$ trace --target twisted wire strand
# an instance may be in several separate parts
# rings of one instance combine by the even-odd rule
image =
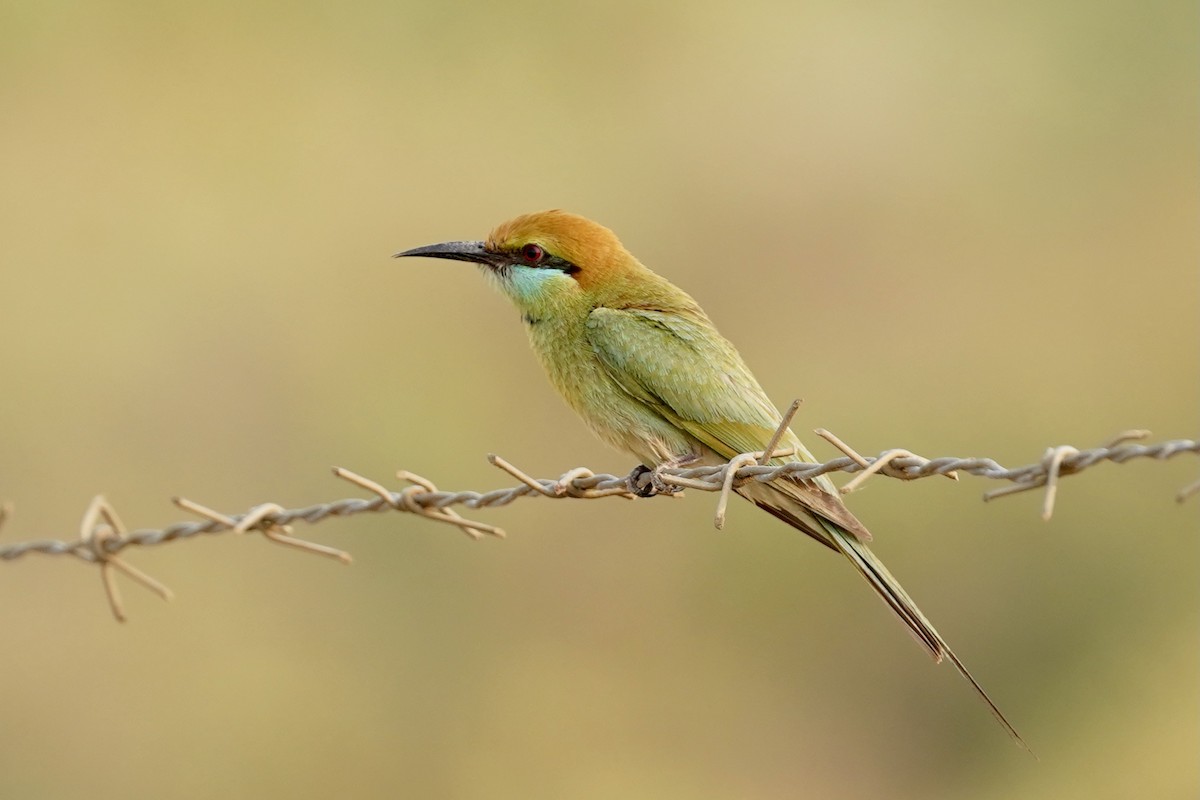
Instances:
[[[1106,445],[1081,451],[1069,446],[1047,448],[1041,460],[1015,468],[1004,467],[991,458],[969,457],[924,458],[905,450],[888,450],[875,457],[864,457],[826,431],[816,431],[846,454],[823,463],[792,462],[768,466],[764,452],[745,453],[723,464],[709,466],[638,468],[628,475],[596,474],[583,467],[569,470],[556,479],[534,479],[498,456],[488,456],[491,463],[521,481],[517,486],[487,491],[440,491],[430,480],[403,470],[397,476],[411,485],[397,492],[348,470],[335,467],[334,474],[372,493],[373,497],[341,499],[290,510],[266,502],[238,515],[226,515],[182,498],[173,498],[177,505],[203,517],[154,529],[126,530],[102,496],[95,498],[84,517],[78,539],[25,541],[0,546],[0,560],[12,561],[31,553],[72,556],[100,566],[114,616],[125,619],[110,568],[114,567],[168,599],[170,591],[117,557],[126,548],[153,546],[207,534],[256,532],[277,543],[350,562],[348,553],[292,537],[291,524],[302,521],[312,525],[328,518],[392,511],[408,512],[457,526],[474,539],[483,534],[504,537],[502,529],[459,516],[454,507],[476,510],[507,505],[524,496],[539,495],[551,498],[594,499],[617,496],[626,498],[676,492],[685,488],[722,493],[716,524],[722,525],[725,501],[731,489],[749,481],[769,482],[783,476],[808,480],[831,472],[861,473],[840,491],[853,491],[866,478],[877,473],[905,481],[941,475],[956,478],[959,472],[1010,484],[985,493],[984,500],[1041,487],[1046,489],[1042,518],[1050,518],[1059,477],[1079,473],[1102,462],[1121,464],[1140,459],[1167,460],[1183,453],[1200,454],[1200,442],[1186,438],[1149,445],[1128,443],[1148,434],[1144,431],[1130,431],[1117,436]],[[1199,480],[1178,492],[1179,502],[1200,491]],[[0,505],[0,527],[5,523],[11,507]],[[790,451],[774,451],[771,456],[789,455]]]

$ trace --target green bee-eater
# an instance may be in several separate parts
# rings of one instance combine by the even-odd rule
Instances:
[[[398,252],[397,257],[420,256],[474,262],[518,307],[532,347],[554,385],[599,438],[637,457],[646,466],[720,464],[741,453],[764,450],[782,418],[732,344],[723,338],[696,301],[633,257],[610,230],[581,216],[556,210],[523,215],[498,226],[485,241],[457,241]],[[979,694],[1009,733],[1023,746],[1020,736],[893,576],[865,544],[871,535],[844,505],[831,480],[824,475],[812,480],[777,479],[769,484],[751,481],[737,488],[740,495],[847,558],[936,660],[948,658]],[[816,461],[789,429],[777,447],[794,450],[795,456],[770,462],[793,460]]]

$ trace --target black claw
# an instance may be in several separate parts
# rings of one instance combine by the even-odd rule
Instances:
[[[639,465],[630,474],[627,479],[630,491],[634,494],[640,497],[651,497],[658,493],[653,476],[654,471],[650,468],[644,465]]]

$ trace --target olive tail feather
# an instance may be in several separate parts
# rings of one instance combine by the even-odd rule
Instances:
[[[853,536],[844,532],[838,526],[821,519],[822,526],[831,536],[837,547],[906,625],[915,638],[927,649],[937,663],[946,657],[971,685],[997,720],[1017,744],[1032,755],[1032,750],[971,673],[878,558],[863,544]]]

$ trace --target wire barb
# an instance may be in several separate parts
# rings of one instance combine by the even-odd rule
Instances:
[[[635,492],[630,491],[628,477],[623,485],[597,488],[598,484],[610,476],[597,476],[589,469],[582,467],[571,469],[566,472],[555,481],[536,479],[503,458],[495,454],[488,454],[487,458],[488,462],[515,478],[538,494],[552,498],[572,497],[582,499],[591,499],[608,496],[621,496],[632,499],[640,496]]]
[[[1046,469],[1047,474],[1046,481],[1046,489],[1041,517],[1045,522],[1051,519],[1057,494],[1059,477],[1063,469],[1064,460],[1072,456],[1076,456],[1080,453],[1076,448],[1069,446],[1060,446],[1047,452],[1048,461]]]
[[[1119,433],[1101,446],[1105,449],[1111,449],[1130,441],[1144,440],[1151,436],[1151,431],[1144,429],[1132,429]]]
[[[349,553],[338,549],[300,539],[293,536],[291,526],[281,523],[275,516],[288,513],[283,507],[273,503],[265,503],[254,507],[239,519],[227,515],[182,497],[176,497],[172,500],[178,507],[213,521],[239,535],[258,530],[269,541],[319,555],[336,559],[345,564],[349,564],[353,561]]]
[[[119,622],[126,622],[126,616],[118,587],[112,569],[118,570],[168,601],[173,600],[173,593],[164,585],[122,559],[105,544],[110,541],[119,541],[125,537],[126,530],[116,514],[115,510],[102,495],[96,495],[85,512],[80,525],[80,543],[89,551],[92,561],[99,564],[102,583],[114,618]]]
[[[791,404],[788,409],[783,415],[779,424],[775,430],[757,461],[759,465],[766,465],[774,456],[777,447],[784,434],[788,429],[803,401],[801,398],[796,398]]]
[[[727,504],[740,469],[751,464],[760,464],[760,458],[770,452],[769,449],[762,453],[744,453],[736,456],[723,466],[722,470],[723,474],[718,502],[716,507],[714,519],[714,527],[718,530],[722,530],[725,524]]]
[[[505,537],[505,532],[497,527],[464,518],[452,509],[446,508],[440,510],[422,505],[417,499],[418,495],[438,495],[439,491],[433,482],[406,470],[401,470],[396,473],[398,479],[407,481],[415,485],[400,492],[401,499],[405,509],[425,517],[457,526],[467,535],[476,540],[482,533],[501,538]]]
[[[1014,494],[1046,486],[1041,517],[1045,522],[1051,519],[1057,497],[1058,481],[1061,474],[1070,474],[1076,470],[1074,459],[1080,455],[1080,451],[1070,445],[1047,448],[1042,460],[1043,471],[1034,475],[1030,480],[1019,482],[1011,486],[986,492],[983,497],[985,501]],[[1134,438],[1143,438],[1135,434],[1149,432],[1132,431],[1117,435],[1105,449],[1110,449],[1119,443]]]
[[[902,470],[889,469],[891,462],[903,459],[909,459],[909,464],[916,463],[920,465],[929,464],[930,460],[903,449],[894,449],[885,451],[874,460],[869,460],[828,430],[817,428],[814,433],[827,441],[849,457],[862,468],[863,472],[838,490],[842,494],[849,494],[859,489],[866,479],[875,474],[880,473],[898,479],[905,480],[920,476],[910,476]],[[939,473],[952,480],[958,481],[957,471],[950,470]]]
[[[547,484],[552,482],[544,482],[533,478],[497,454],[488,454],[487,458],[490,464],[502,470],[543,496],[554,498],[560,496]]]

